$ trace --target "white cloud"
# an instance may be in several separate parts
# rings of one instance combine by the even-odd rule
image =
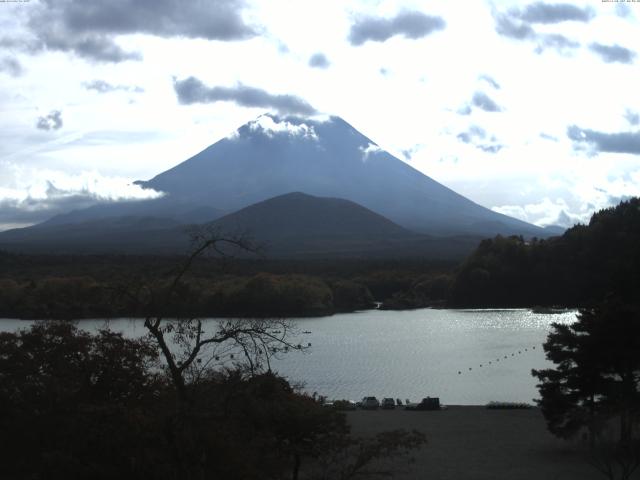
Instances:
[[[315,140],[319,139],[313,127],[301,122],[302,123],[292,123],[285,119],[282,119],[265,114],[250,122],[248,127],[253,131],[260,131],[271,137],[275,134],[280,134],[285,133],[294,136],[300,136]]]
[[[369,143],[366,147],[359,147],[359,149],[362,153],[362,162],[366,162],[368,158],[371,154],[375,154],[384,150],[377,145],[373,143]]]

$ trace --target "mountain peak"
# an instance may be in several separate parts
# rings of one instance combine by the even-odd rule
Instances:
[[[186,202],[213,206],[221,210],[235,211],[252,204],[292,191],[323,197],[343,198],[357,203],[411,230],[432,234],[478,234],[491,236],[498,233],[545,236],[544,230],[479,206],[435,181],[384,150],[341,118],[336,116],[315,117],[283,116],[266,113],[238,128],[235,133],[212,145],[186,161],[142,184],[157,191],[165,192],[169,197]]]

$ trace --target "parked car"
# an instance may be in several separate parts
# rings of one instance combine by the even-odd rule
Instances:
[[[370,397],[365,397],[362,399],[361,406],[362,409],[372,409],[374,410],[379,408],[380,404],[380,403],[377,398],[373,396],[368,396]]]
[[[381,408],[384,409],[395,409],[395,402],[393,398],[390,398],[386,397],[388,398],[383,398],[383,399],[381,403]]]
[[[357,406],[356,402],[349,400],[337,400],[333,402],[333,407],[337,410],[356,410]]]
[[[440,401],[438,397],[426,397],[421,400],[421,402],[416,404],[412,403],[407,403],[405,407],[406,410],[441,410]]]

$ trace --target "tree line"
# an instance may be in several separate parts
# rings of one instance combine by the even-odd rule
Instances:
[[[562,236],[543,240],[500,236],[482,241],[476,250],[460,266],[451,285],[448,304],[455,306],[491,307],[568,306],[574,307],[591,305],[601,300],[609,293],[614,293],[620,298],[634,300],[640,286],[640,198],[633,198],[618,205],[595,213],[591,218],[588,225],[576,225],[565,232]]]

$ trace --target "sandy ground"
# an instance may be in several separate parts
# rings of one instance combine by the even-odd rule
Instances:
[[[557,439],[547,431],[543,416],[538,409],[518,410],[489,410],[483,407],[466,406],[458,407],[453,406],[444,411],[407,411],[403,410],[381,411],[354,411],[347,414],[354,434],[364,435],[401,428],[419,430],[427,436],[427,444],[414,454],[415,463],[409,464],[404,462],[398,465],[402,471],[392,478],[400,479],[461,480],[578,480],[604,479],[605,477],[588,464],[586,454],[578,442],[566,442]]]

